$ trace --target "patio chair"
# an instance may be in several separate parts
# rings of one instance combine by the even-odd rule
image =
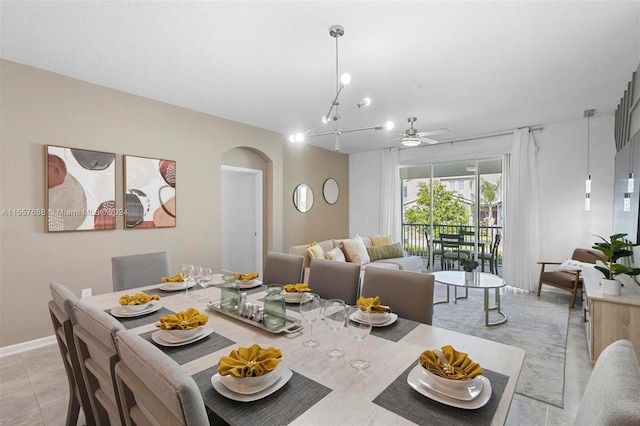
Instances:
[[[501,241],[501,234],[497,233],[494,238],[494,240],[491,246],[489,253],[484,253],[484,255],[481,254],[479,259],[482,263],[484,268],[484,264],[489,263],[490,273],[498,275],[498,248]]]
[[[443,266],[443,270],[455,268],[460,269],[460,260],[468,257],[465,251],[461,250],[460,246],[463,236],[460,234],[440,234],[440,240],[443,253],[441,257],[441,265]]]

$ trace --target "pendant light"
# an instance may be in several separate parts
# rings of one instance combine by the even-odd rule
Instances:
[[[590,118],[594,115],[595,109],[584,110],[584,117],[587,118],[587,176],[585,182],[585,196],[584,207],[585,211],[590,211],[591,207],[591,186],[590,163]]]

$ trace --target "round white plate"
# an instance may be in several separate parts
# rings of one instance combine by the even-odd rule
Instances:
[[[149,306],[145,309],[141,311],[135,312],[131,312],[124,309],[120,307],[113,308],[110,312],[114,317],[119,317],[123,318],[132,317],[142,316],[157,311],[162,308],[162,304],[157,301],[152,301]]]
[[[248,395],[237,393],[232,391],[223,384],[220,379],[220,375],[217,373],[211,377],[211,382],[215,390],[222,395],[230,399],[242,402],[249,402],[261,399],[275,392],[284,386],[289,381],[293,374],[291,370],[283,366],[279,367],[273,372],[279,372],[280,376],[273,385],[259,392]]]
[[[239,289],[249,289],[257,287],[261,285],[262,285],[262,281],[261,281],[257,279],[256,279],[251,280],[246,282],[243,282],[239,280],[236,281]]]
[[[262,391],[274,384],[282,376],[279,370],[280,366],[279,364],[274,371],[270,373],[268,378],[264,379],[266,380],[258,386],[249,386],[243,385],[230,376],[220,376],[218,373],[220,382],[230,390],[235,393],[247,395],[251,395]]]
[[[419,380],[421,384],[428,388],[430,390],[452,398],[464,401],[470,401],[479,396],[484,388],[484,379],[487,380],[484,376],[476,376],[468,385],[461,388],[454,389],[449,387],[444,386],[432,380],[428,374],[423,370]]]
[[[305,292],[285,292],[284,294],[284,298],[286,303],[295,303],[299,304],[301,300],[301,298],[304,293]]]
[[[200,336],[203,332],[203,327],[199,325],[199,330],[192,335],[186,338],[178,338],[173,335],[166,330],[158,330],[158,338],[162,340],[167,343],[177,344],[186,342],[195,339]]]
[[[166,283],[164,283],[158,286],[159,289],[165,291],[177,291],[184,290],[188,287],[186,287],[186,282],[183,282],[182,285],[178,286],[174,285],[169,285]],[[193,288],[191,287],[195,286],[195,282],[189,282],[189,284],[188,288]]]
[[[191,338],[178,343],[171,343],[166,341],[159,337],[159,333],[164,330],[159,330],[155,332],[151,335],[152,340],[159,345],[164,346],[171,347],[176,346],[180,346],[196,342],[208,336],[213,333],[212,329],[208,327],[203,327],[202,332],[196,335]]]
[[[388,319],[384,322],[378,323],[371,323],[372,327],[383,327],[392,324],[398,320],[398,315],[394,313],[392,313],[388,315]],[[356,322],[363,323],[367,323],[361,319],[359,315],[358,316],[357,313],[351,315],[350,319]]]
[[[420,381],[423,373],[423,369],[420,365],[416,365],[411,371],[408,376],[407,381],[412,388],[421,394],[431,399],[449,406],[465,409],[477,409],[483,407],[490,399],[492,392],[490,381],[485,376],[480,376],[482,380],[483,384],[481,393],[475,398],[469,401],[464,401],[442,394],[427,387]]]

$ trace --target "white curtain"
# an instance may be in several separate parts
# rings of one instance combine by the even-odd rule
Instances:
[[[399,169],[398,165],[399,161],[398,148],[382,149],[381,160],[381,185],[380,222],[379,229],[380,235],[384,236],[391,235],[395,241],[400,241],[401,233],[401,199]]]
[[[535,263],[539,260],[538,225],[538,187],[536,177],[536,144],[533,135],[528,128],[514,130],[511,155],[506,165],[508,180],[506,191],[506,209],[504,231],[504,242],[503,277],[508,285],[528,291],[536,290],[539,271],[539,266]]]

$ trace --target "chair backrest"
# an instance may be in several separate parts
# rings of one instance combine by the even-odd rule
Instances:
[[[441,233],[439,237],[441,244],[441,248],[453,248],[455,249],[460,247],[460,243],[463,239],[463,236],[459,234],[443,234]]]
[[[112,257],[112,272],[113,290],[118,291],[135,288],[147,285],[160,283],[162,277],[171,275],[170,270],[169,258],[167,252],[162,252],[148,253],[131,255]]]
[[[361,265],[354,263],[329,260],[317,258],[312,258],[310,264],[310,269],[308,286],[323,299],[341,299],[347,304],[351,305],[355,304],[357,300],[360,278]],[[381,268],[368,268],[371,269],[383,269]]]
[[[433,316],[434,275],[430,274],[383,268],[367,268],[364,275],[362,290],[362,297],[372,297],[379,296],[381,303],[388,306],[400,317],[431,325]]]
[[[590,249],[576,248],[573,253],[571,258],[578,261],[588,263],[595,264],[597,260],[603,260],[607,258],[601,251],[594,249]]]
[[[305,258],[303,256],[274,252],[268,252],[266,256],[262,280],[264,284],[288,284],[301,283],[303,278]]]
[[[499,233],[498,232],[495,236],[493,244],[491,248],[491,254],[493,255],[494,259],[497,255],[498,248],[501,241],[501,234]]]
[[[152,424],[197,426],[209,424],[202,396],[193,378],[173,360],[152,344],[141,337],[128,331],[119,331],[116,340],[120,360],[115,367],[117,386],[127,424]]]
[[[49,288],[52,299],[48,304],[53,327],[69,383],[70,400],[67,415],[67,424],[76,424],[78,418],[80,406],[84,409],[87,424],[91,424],[94,420],[88,393],[84,383],[73,335],[73,327],[76,323],[76,316],[73,308],[79,299],[66,287],[57,283],[50,283]]]
[[[95,420],[97,425],[124,424],[124,419],[117,393],[115,378],[115,366],[118,360],[115,338],[117,332],[126,329],[121,323],[108,314],[80,300],[75,306],[77,322],[73,330],[76,346],[85,384],[88,391]]]

